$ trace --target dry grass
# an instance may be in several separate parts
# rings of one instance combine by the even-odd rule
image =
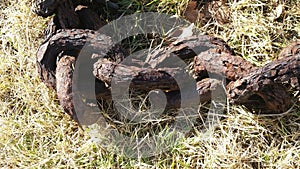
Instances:
[[[0,84],[1,88],[0,93],[0,167],[7,168],[107,168],[224,168],[300,168],[300,114],[299,105],[287,115],[275,117],[261,117],[254,115],[240,107],[230,107],[226,116],[214,130],[209,133],[203,133],[199,132],[196,136],[188,138],[180,142],[173,148],[171,153],[167,153],[159,157],[146,159],[127,159],[119,155],[115,155],[102,149],[99,145],[92,142],[87,131],[83,131],[66,115],[62,111],[57,102],[54,92],[46,88],[39,80],[35,65],[35,53],[38,46],[42,41],[42,31],[46,25],[46,20],[36,16],[30,11],[31,4],[29,0],[20,1],[16,0],[5,1],[0,4]],[[274,59],[283,46],[300,36],[300,0],[229,0],[229,10],[231,14],[232,22],[221,26],[213,19],[201,29],[224,39],[240,54],[249,60],[259,65]],[[125,4],[124,9],[144,11],[145,10],[157,10],[172,13],[182,14],[187,1],[134,1],[122,0],[119,4]],[[275,12],[280,12],[279,5],[283,6],[281,14]],[[208,140],[206,134],[211,134]]]

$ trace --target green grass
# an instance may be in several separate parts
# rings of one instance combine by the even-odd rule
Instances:
[[[206,168],[300,168],[300,117],[299,104],[288,115],[272,117],[261,117],[253,114],[240,107],[230,106],[225,117],[215,129],[207,133],[198,132],[193,136],[180,141],[173,147],[170,153],[166,153],[154,158],[128,159],[120,155],[114,155],[92,141],[87,130],[84,131],[64,113],[58,104],[54,91],[50,90],[39,80],[36,68],[35,54],[39,45],[42,41],[42,33],[48,20],[37,16],[31,12],[31,1],[5,0],[0,5],[0,94],[0,167],[7,168],[125,168],[193,168],[197,167]],[[279,1],[273,0],[228,0],[231,22],[224,24],[219,24],[214,18],[200,29],[209,34],[220,37],[227,41],[237,52],[248,60],[258,65],[262,65],[276,58],[281,49],[293,40],[300,38],[300,0],[283,0]],[[187,3],[187,0],[136,1],[120,0],[121,9],[127,13],[149,11],[158,11],[182,15]],[[274,19],[277,15],[275,9],[279,10],[279,4],[284,7],[279,17]]]

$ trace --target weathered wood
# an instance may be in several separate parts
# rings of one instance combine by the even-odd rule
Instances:
[[[236,104],[247,104],[250,98],[254,96],[258,96],[264,101],[258,105],[264,104],[266,105],[268,111],[275,112],[282,112],[287,110],[291,104],[291,99],[284,84],[295,88],[299,91],[300,67],[300,56],[299,54],[293,57],[289,57],[274,61],[268,64],[263,67],[258,69],[242,78],[232,82],[227,85],[228,91],[228,97],[231,103]],[[249,105],[249,107],[255,108],[257,105]]]
[[[292,56],[294,56],[300,53],[300,39],[297,40],[286,47],[280,52],[279,57],[280,58],[284,58]]]
[[[97,30],[105,24],[96,8],[108,2],[101,0],[97,0],[81,3],[81,0],[43,1],[36,0],[36,13],[45,17],[56,13],[46,32],[45,41],[38,49],[37,58],[38,71],[43,82],[48,86],[56,89],[58,98],[65,112],[69,114],[74,120],[85,119],[81,124],[89,124],[98,119],[99,114],[92,114],[98,108],[96,103],[91,104],[76,96],[83,96],[86,100],[103,99],[107,101],[112,101],[112,88],[117,86],[119,90],[128,90],[141,92],[145,94],[152,90],[161,89],[167,98],[167,109],[179,109],[183,98],[186,103],[191,105],[209,102],[216,97],[212,92],[223,94],[226,85],[228,101],[233,104],[241,104],[252,110],[263,113],[273,112],[273,113],[286,111],[292,104],[292,99],[288,91],[291,88],[299,91],[300,67],[299,40],[283,50],[280,55],[281,59],[270,63],[261,68],[256,67],[239,56],[235,55],[234,51],[221,39],[205,35],[195,35],[179,39],[169,38],[160,49],[151,52],[141,58],[126,58],[127,52],[119,45],[113,45],[111,38],[93,30]],[[78,84],[72,84],[74,69],[79,55],[85,58],[80,63],[79,67],[84,68],[88,67],[95,78],[95,93],[90,91],[90,82],[82,82]],[[181,93],[179,85],[190,85],[186,77],[187,67],[182,67],[182,60],[187,65],[191,65],[197,82],[192,90]],[[75,114],[74,98],[79,107]],[[195,6],[196,2],[192,1],[191,7],[198,12]],[[199,100],[189,96],[194,96],[199,95]],[[84,72],[80,72],[80,76],[84,76]],[[222,79],[224,76],[228,83]],[[96,7],[90,4],[97,4]]]
[[[33,5],[33,12],[34,12],[38,15],[44,17],[48,17],[54,14],[58,14],[57,13],[59,6],[63,6],[60,4],[62,4],[68,1],[69,0],[34,0]],[[119,8],[119,7],[116,3],[111,0],[110,1],[104,0],[72,0],[70,1],[74,6],[75,7],[79,5],[82,5],[91,7],[93,11],[95,11],[98,15],[102,13],[103,10],[104,12],[104,7],[108,7],[110,9],[115,10]]]
[[[79,27],[80,21],[74,9],[75,9],[71,0],[63,0],[65,1],[61,1],[59,5],[57,7],[56,11],[56,15],[57,15],[59,19],[58,18],[61,28],[65,29],[68,28],[68,29],[77,28]]]
[[[53,15],[56,11],[57,7],[59,6],[60,2],[65,1],[63,0],[35,0],[33,4],[33,11],[38,15],[43,17],[47,17]]]
[[[76,5],[83,3],[79,1],[75,1],[75,6],[73,5],[73,1],[69,0],[63,0],[59,1],[55,0],[54,1],[44,0],[36,0],[34,3],[34,7],[33,11],[39,15],[46,17],[51,15],[54,13],[56,14],[49,22],[47,27],[44,32],[45,38],[44,38],[46,42],[52,35],[54,35],[57,30],[62,29],[73,29],[71,28],[84,29],[97,30],[101,27],[106,24],[105,21],[101,20],[99,15],[88,6]]]
[[[218,53],[224,52],[225,53],[232,54],[233,56],[234,52],[228,45],[227,45],[225,41],[219,38],[211,36],[205,35],[195,35],[191,36],[187,36],[189,37],[182,38],[171,43],[169,47],[174,48],[174,52],[172,53],[176,54],[176,51],[181,51],[177,49],[179,48],[183,49],[184,48],[188,48],[192,50],[197,55],[201,53],[209,50],[213,50]]]
[[[112,44],[111,39],[108,37],[91,30],[73,29],[61,29],[47,41],[42,44],[39,48],[37,52],[37,59],[38,71],[42,80],[50,87],[55,88],[55,78],[56,62],[60,59],[61,55],[67,52],[71,53],[73,56],[77,56],[81,50],[83,46],[87,43],[89,43],[89,51],[85,51],[90,54],[94,52],[101,56],[105,56],[111,48]],[[90,57],[91,55],[87,56]]]
[[[44,42],[48,41],[56,32],[57,30],[62,29],[59,23],[58,17],[56,16],[54,16],[48,23],[48,24],[45,30],[44,31]]]
[[[95,41],[95,33],[86,30],[63,30],[69,33],[54,35],[49,41],[49,50],[40,55],[47,56],[47,53],[59,56],[62,51],[67,50],[79,51],[89,38],[93,49],[101,49],[100,55],[98,50],[94,50],[89,53],[91,58],[93,52],[97,52],[95,56],[99,59],[94,65],[94,76],[99,79],[102,84],[98,87],[97,98],[110,98],[110,90],[104,84],[111,87],[112,78],[114,78],[114,83],[121,86],[123,84],[130,83],[131,88],[140,89],[147,91],[155,89],[160,89],[173,92],[167,93],[169,100],[168,107],[176,107],[176,104],[180,102],[180,94],[177,93],[179,89],[174,77],[182,71],[180,68],[161,68],[159,69],[145,68],[145,63],[133,60],[131,65],[122,65],[115,61],[111,61],[106,55],[109,48],[106,42],[100,40],[104,46],[99,45],[99,39]],[[256,78],[262,77],[261,72],[271,66],[270,64],[262,69],[258,69],[240,57],[229,53],[233,53],[225,47],[221,50],[213,47],[221,47],[210,43],[210,47],[200,49],[205,50],[195,57],[194,71],[197,73],[199,82],[197,83],[200,99],[199,103],[211,100],[211,93],[216,87],[222,85],[218,80],[208,79],[200,80],[206,77],[201,75],[201,71],[207,73],[218,74],[222,71],[227,79],[236,83],[242,81],[237,79],[245,77],[251,72],[257,72]],[[288,71],[296,72],[290,68],[294,67],[296,71],[298,62],[294,60],[289,59],[271,63],[280,66],[272,71],[281,69],[281,74],[286,72],[285,76],[275,78],[276,85],[267,84],[266,81],[257,83],[259,80],[250,81],[255,78],[250,76],[248,85],[263,84],[257,92],[250,87],[246,87],[248,91],[244,90],[239,86],[231,87],[229,98],[233,104],[243,104],[250,108],[259,107],[260,110],[277,112],[286,110],[290,104],[290,98],[285,88],[277,84],[286,82],[281,80],[284,77],[291,77],[290,81],[294,86],[298,84],[293,75]],[[198,44],[193,40],[189,45],[177,42],[167,47],[167,49],[163,48],[153,53],[149,58],[156,60],[154,67],[158,65],[170,56],[173,52],[180,58],[188,59],[195,55],[190,47],[194,47]],[[253,100],[254,95],[262,98],[264,102]],[[47,60],[50,64],[58,58],[51,60]],[[231,93],[236,93],[237,98]],[[118,52],[112,54],[112,57],[118,53]],[[46,63],[42,59],[40,63]],[[274,94],[276,90],[281,91]],[[151,65],[151,59],[148,63]],[[222,52],[225,48],[226,52]],[[285,63],[285,67],[281,66]],[[272,74],[271,70],[268,72]],[[237,88],[241,90],[236,91]],[[74,31],[74,34],[70,33]]]
[[[92,10],[87,6],[84,6],[80,5],[76,7],[75,11],[79,19],[79,26],[75,27],[77,28],[82,29],[99,30],[98,29],[106,24],[105,21],[101,20],[98,14]]]
[[[159,88],[165,90],[172,90],[170,91],[178,90],[179,88],[174,78],[182,79],[184,70],[181,68],[160,68],[156,69],[150,68],[143,68],[142,66],[126,65],[119,64],[110,61],[106,59],[99,59],[94,65],[94,75],[100,80],[104,82],[110,87],[112,82],[116,85],[120,86],[130,84],[132,88],[139,89],[151,90]],[[139,63],[134,63],[137,64]]]
[[[90,104],[87,102],[83,102],[82,99],[78,98],[83,92],[82,86],[75,86],[78,88],[73,89],[73,76],[76,60],[75,56],[64,55],[58,62],[56,70],[57,88],[57,96],[59,100],[60,104],[66,113],[70,115],[74,120],[82,125],[86,125],[95,123],[98,119],[101,116],[96,104]],[[98,91],[98,97],[104,98],[105,95],[107,100],[111,97],[108,89],[101,82],[100,84],[98,80],[95,84],[95,87],[99,90],[96,90],[96,96]],[[76,110],[74,104],[77,104],[77,108]],[[88,99],[85,95],[85,99]]]
[[[187,7],[183,14],[185,18],[189,21],[193,23],[197,23],[201,25],[205,25],[206,24],[210,21],[212,20],[216,20],[219,24],[225,24],[229,22],[230,22],[230,18],[228,14],[231,13],[228,11],[228,7],[226,4],[224,0],[209,0],[201,1],[191,0],[187,5]]]
[[[223,52],[217,52],[214,50],[209,50],[204,52],[203,52],[196,56],[194,60],[194,72],[198,79],[202,79],[208,77],[210,73],[210,75],[224,76],[230,81],[239,79],[239,78],[243,77],[251,72],[256,69],[256,67],[242,58],[242,57]]]
[[[74,56],[72,56],[64,55],[59,61],[57,65],[56,71],[57,87],[56,86],[57,91],[57,95],[60,102],[60,104],[66,113],[70,115],[73,119],[77,119],[76,114],[74,110],[74,105],[72,99],[73,99],[72,94],[72,79],[76,60]]]
[[[225,93],[224,86],[227,84],[224,84],[225,82],[218,79],[210,78],[206,78],[197,82],[197,91],[200,98],[200,103],[203,103],[208,102],[212,100],[212,94],[213,92],[217,92],[219,91],[221,93],[215,93],[220,95]]]
[[[89,39],[97,39],[95,38],[89,38],[89,36],[96,36],[93,31],[83,30],[63,30],[57,31],[60,29],[83,28],[92,29],[97,30],[104,24],[97,15],[96,13],[86,7],[79,6],[75,12],[72,0],[68,0],[56,1],[58,0],[50,1],[46,0],[42,1],[37,0],[35,3],[36,7],[35,12],[45,17],[51,14],[56,13],[45,31],[45,41],[39,48],[37,54],[37,59],[38,71],[42,80],[46,83],[47,86],[54,88],[56,87],[56,80],[55,75],[56,63],[59,59],[59,55],[66,54],[70,54],[74,56],[78,55],[79,52],[86,42],[89,42]]]

